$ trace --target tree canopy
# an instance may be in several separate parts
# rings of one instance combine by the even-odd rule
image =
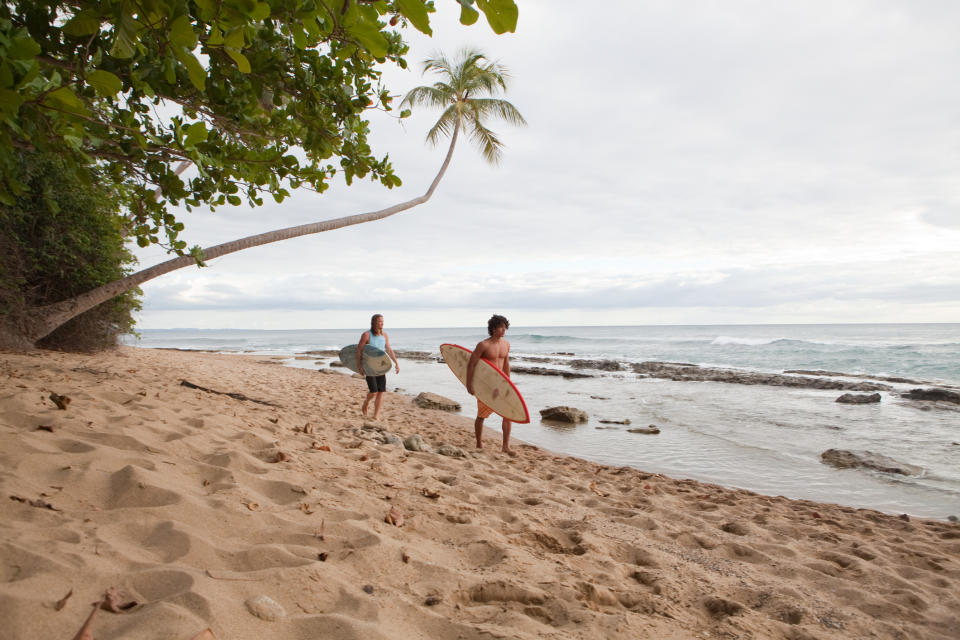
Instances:
[[[0,4],[0,205],[11,205],[30,188],[17,176],[18,151],[55,153],[83,179],[111,184],[125,213],[125,233],[143,245],[159,242],[182,255],[187,245],[177,237],[184,227],[171,210],[176,206],[260,205],[267,194],[279,202],[302,186],[323,193],[337,172],[348,182],[366,176],[389,187],[401,184],[386,156],[378,158],[368,144],[369,125],[363,114],[370,108],[392,110],[392,97],[380,81],[382,64],[406,66],[402,29],[409,26],[429,34],[432,0],[26,0]],[[514,31],[518,15],[514,0],[448,0],[461,4],[461,23],[474,24],[482,11],[495,33]],[[188,180],[178,174],[187,162],[197,167]]]

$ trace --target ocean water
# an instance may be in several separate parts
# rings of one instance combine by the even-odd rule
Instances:
[[[626,364],[651,360],[777,373],[792,369],[823,370],[858,376],[904,377],[924,384],[889,383],[895,391],[883,391],[880,404],[847,405],[834,402],[843,391],[643,378],[627,369],[616,372],[586,371],[595,377],[578,379],[515,373],[513,377],[531,412],[531,424],[513,426],[513,437],[559,453],[758,492],[936,518],[960,515],[960,406],[943,403],[917,403],[900,398],[899,392],[920,386],[960,389],[960,324],[893,324],[885,325],[759,325],[586,327],[513,327],[508,331],[513,365],[567,369],[571,359],[610,359]],[[289,356],[288,365],[315,369],[330,366],[330,358],[293,359],[306,351],[338,349],[357,340],[364,327],[350,330],[143,330],[140,339],[127,341],[142,347],[190,349]],[[441,361],[405,358],[401,355],[401,374],[388,376],[388,387],[412,395],[428,390],[462,402],[464,416],[474,417],[474,401]],[[417,351],[439,356],[439,345],[449,341],[471,348],[485,336],[485,328],[393,329],[386,328],[395,351]],[[831,448],[874,452],[924,469],[921,474],[909,476],[860,470],[839,470],[820,462],[820,453]],[[540,422],[539,409],[559,405],[575,406],[589,413],[589,423],[566,427]],[[662,432],[654,436],[629,433],[627,428],[656,424]],[[488,428],[500,429],[496,415],[487,421]],[[600,422],[629,420],[629,426]],[[472,435],[465,432],[462,444],[469,444]]]

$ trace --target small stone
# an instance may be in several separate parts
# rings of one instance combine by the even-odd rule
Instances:
[[[959,518],[955,515],[951,515],[946,519],[951,522],[955,523],[960,522],[960,518]]]
[[[374,439],[382,444],[398,446],[404,446],[403,440],[396,435],[388,432],[384,432]]]
[[[362,589],[365,593],[369,594],[373,594],[374,592],[374,587],[371,585],[367,584],[362,587]]]
[[[567,406],[558,406],[540,410],[541,419],[575,424],[578,423],[584,423],[588,421],[588,417],[587,413],[579,409]]]
[[[286,616],[286,612],[282,606],[271,598],[265,595],[261,595],[247,600],[245,604],[250,612],[257,617],[267,621],[275,621]]]
[[[434,606],[442,602],[442,597],[438,596],[428,596],[424,602],[425,606]]]
[[[626,430],[628,433],[647,434],[651,435],[660,434],[660,429],[655,425],[650,425],[645,428],[634,428]]]
[[[430,450],[428,444],[427,446],[422,437],[418,434],[414,434],[404,439],[403,444],[407,450],[414,451],[429,452]]]
[[[440,395],[428,392],[423,392],[414,398],[413,403],[417,406],[424,409],[434,409],[453,412],[461,409],[460,403]]]
[[[441,455],[457,458],[466,458],[466,453],[461,448],[448,444],[441,444],[437,449],[437,453]]]

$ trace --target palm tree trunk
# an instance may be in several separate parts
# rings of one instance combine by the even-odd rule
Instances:
[[[178,269],[196,264],[195,258],[188,256],[181,256],[140,271],[69,299],[30,310],[22,323],[0,322],[0,349],[5,345],[9,348],[31,345],[74,317],[124,292],[152,279]],[[297,237],[329,231],[345,227],[383,219],[421,204],[430,199],[449,166],[458,137],[460,122],[457,120],[444,162],[427,191],[421,196],[381,210],[292,227],[255,235],[219,245],[203,250],[203,260],[210,260],[245,249]]]

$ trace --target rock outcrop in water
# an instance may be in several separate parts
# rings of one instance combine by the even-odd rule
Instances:
[[[868,451],[854,451],[835,449],[828,449],[821,454],[821,460],[825,463],[838,468],[861,468],[902,475],[915,476],[920,475],[923,471],[922,467],[900,462],[886,456]]]
[[[588,415],[583,411],[576,408],[565,406],[558,406],[541,410],[540,412],[542,419],[575,424],[578,423],[584,423],[588,421]]]
[[[524,374],[533,375],[556,376],[563,377],[568,379],[573,378],[585,378],[596,377],[592,374],[584,373],[565,370],[541,367],[533,367],[511,366],[511,374]]]
[[[623,370],[623,366],[618,362],[614,360],[590,360],[578,359],[570,361],[570,366],[575,369],[595,369],[605,371],[619,371]]]
[[[633,372],[644,376],[669,379],[677,381],[706,381],[741,384],[856,391],[887,391],[893,389],[889,385],[870,382],[856,382],[830,379],[824,378],[762,373],[728,369],[702,367],[695,365],[648,361],[632,365]]]
[[[948,390],[935,388],[921,389],[914,389],[902,394],[902,397],[914,400],[942,402],[946,402],[960,405],[960,393],[953,392]]]
[[[846,393],[842,395],[834,401],[838,403],[849,404],[869,404],[881,402],[881,396],[879,393],[875,393],[867,395]]]

